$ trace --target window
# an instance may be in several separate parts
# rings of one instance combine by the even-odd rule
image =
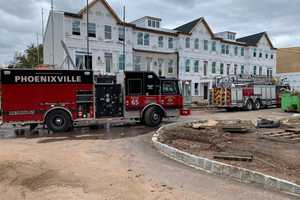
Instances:
[[[216,42],[214,40],[212,43],[212,51],[216,51]]]
[[[168,72],[169,74],[173,74],[174,72],[173,67],[173,63],[174,61],[173,60],[169,60],[168,65]]]
[[[106,71],[107,73],[111,73],[112,71],[112,54],[110,53],[105,53],[105,61]]]
[[[241,65],[241,74],[243,75],[245,71],[244,65]]]
[[[212,74],[215,74],[216,72],[216,62],[212,62]]]
[[[145,33],[144,36],[144,44],[145,46],[149,46],[150,44],[150,37],[148,33]]]
[[[208,61],[204,61],[203,65],[204,63],[203,68],[203,76],[207,76],[207,71]]]
[[[119,30],[119,41],[124,41],[125,37],[125,31],[124,27],[119,27],[118,32]]]
[[[154,29],[156,24],[154,20],[151,21],[151,25]]]
[[[168,48],[171,49],[174,47],[173,42],[174,39],[173,38],[169,38],[168,43]]]
[[[164,44],[164,37],[163,36],[159,36],[158,40],[158,44],[159,48],[163,48]]]
[[[78,20],[74,20],[72,23],[72,34],[75,35],[80,35],[80,21]]]
[[[159,21],[156,21],[156,28],[160,28],[160,24]]]
[[[186,72],[190,72],[190,61],[191,60],[187,59],[185,65],[185,70]]]
[[[190,38],[186,38],[185,43],[186,48],[190,48]]]
[[[272,55],[271,53],[271,59],[275,58],[274,57],[273,53]]]
[[[237,74],[238,65],[234,65],[234,75],[238,75]]]
[[[230,51],[229,48],[231,47],[228,45],[226,45],[226,54],[228,55]]]
[[[253,68],[253,75],[257,75],[257,67],[255,65]]]
[[[178,94],[178,91],[176,82],[172,81],[163,81],[162,90],[162,94],[165,95],[174,95]]]
[[[197,59],[194,63],[194,72],[197,73],[199,72],[199,62]]]
[[[194,46],[195,49],[199,49],[199,39],[197,39],[199,38],[195,39]]]
[[[253,52],[253,57],[256,57],[257,55],[256,49],[254,49]]]
[[[112,27],[107,25],[105,25],[105,39],[107,40],[111,40],[112,38]]]
[[[220,74],[223,75],[224,73],[224,64],[222,62],[220,65]]]
[[[158,74],[160,75],[158,76],[163,76],[163,66],[164,60],[162,59],[158,59],[159,69]]]
[[[194,94],[195,96],[199,96],[199,83],[194,83]]]
[[[128,79],[128,95],[130,96],[141,95],[142,93],[142,80],[140,79]]]
[[[81,52],[76,52],[75,59],[75,64],[78,69],[92,69],[92,56],[90,55],[85,54],[87,53]]]
[[[139,56],[135,56],[134,60],[135,58],[134,67],[134,71],[141,71],[141,57]]]
[[[204,40],[204,50],[208,50],[208,41],[206,40]]]
[[[226,53],[226,48],[224,44],[222,44],[221,49],[221,53],[224,54]]]
[[[268,54],[267,55],[266,53],[265,58],[268,59]]]
[[[147,63],[147,71],[151,71],[151,67],[152,59],[151,57],[147,57],[146,59]]]
[[[119,70],[123,71],[125,68],[125,58],[124,54],[123,54],[119,56],[119,60],[118,64],[119,66]]]
[[[151,27],[151,20],[148,20],[148,26]]]
[[[137,40],[138,45],[143,45],[143,33],[138,33],[138,42]]]
[[[95,39],[96,35],[96,24],[94,23],[88,23],[88,37],[94,37]]]
[[[234,55],[237,56],[238,56],[238,48],[239,47],[235,46],[234,51]]]
[[[244,56],[245,52],[245,49],[243,48],[241,48],[241,56]]]
[[[262,76],[263,70],[261,66],[259,68],[259,76]]]
[[[259,53],[259,58],[262,58],[262,53]]]
[[[227,75],[230,75],[230,68],[231,68],[230,64],[227,64]]]
[[[273,72],[272,68],[268,68],[267,71],[267,75],[268,77],[272,77],[273,76]]]

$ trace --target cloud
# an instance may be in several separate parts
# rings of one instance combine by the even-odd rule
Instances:
[[[273,42],[275,47],[300,46],[300,25],[299,27],[300,15],[299,11],[300,4],[300,0],[289,0],[288,2],[280,0],[253,0],[249,1],[233,0],[212,0],[208,1],[190,0],[185,1],[181,0],[170,0],[166,1],[158,0],[141,0],[137,1],[129,0],[107,0],[120,17],[122,17],[122,7],[126,4],[126,17],[129,22],[145,15],[155,16],[162,18],[162,26],[169,28],[173,28],[192,20],[202,16],[206,19],[214,32],[229,30],[237,32],[239,36],[243,36],[264,31],[268,32]],[[51,0],[12,0],[8,1],[0,0],[0,64],[12,60],[15,52],[24,50],[25,47],[36,41],[36,33],[41,31],[41,9],[45,8],[45,25],[50,6]],[[56,10],[75,12],[79,11],[85,4],[87,0],[53,0],[55,5]]]

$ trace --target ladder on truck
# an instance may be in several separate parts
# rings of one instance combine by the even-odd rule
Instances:
[[[231,75],[233,76],[220,77],[216,77],[215,82],[215,86],[217,87],[226,88],[238,86],[243,86],[262,85],[273,85],[273,77],[267,76],[263,76],[245,75]]]

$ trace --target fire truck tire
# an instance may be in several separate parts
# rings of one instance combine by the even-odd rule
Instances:
[[[47,116],[45,121],[48,129],[54,132],[65,132],[71,130],[72,126],[72,121],[70,116],[66,111],[62,110],[52,110]]]
[[[160,109],[156,107],[150,107],[150,108],[146,110],[144,117],[145,126],[146,125],[151,127],[155,127],[159,125],[160,125],[161,122],[163,117],[163,113],[162,113],[161,109]]]
[[[254,109],[254,105],[252,100],[250,99],[249,99],[246,104],[245,109],[248,111],[250,111]]]
[[[261,101],[258,99],[257,99],[254,104],[255,111],[256,110],[260,110],[262,107]]]

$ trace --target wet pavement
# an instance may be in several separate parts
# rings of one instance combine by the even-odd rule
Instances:
[[[134,137],[146,134],[153,131],[158,128],[149,127],[135,123],[120,125],[103,125],[88,127],[83,127],[74,129],[70,132],[64,133],[52,133],[47,130],[40,127],[29,135],[30,132],[28,127],[20,128],[16,128],[11,125],[3,125],[0,129],[0,139],[9,139],[25,137],[34,138],[40,137],[41,138],[59,138],[61,141],[65,138],[72,138],[74,141],[76,138],[85,139],[83,138],[90,139],[98,139],[109,140],[130,137]]]

